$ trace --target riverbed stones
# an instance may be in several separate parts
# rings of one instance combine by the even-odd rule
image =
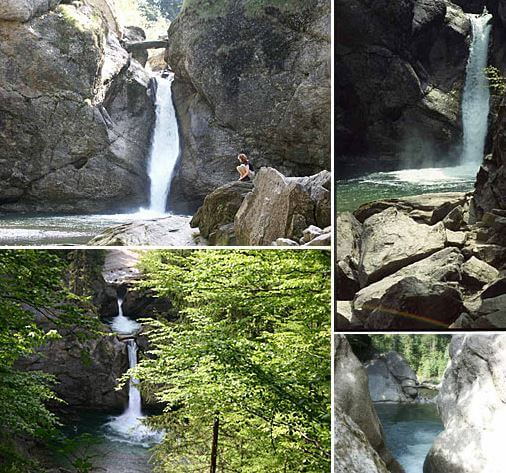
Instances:
[[[432,226],[419,224],[409,217],[395,208],[388,208],[383,211],[370,217],[364,222],[361,238],[361,247],[359,267],[359,280],[363,286],[379,280],[405,266],[422,259],[439,250],[443,249],[446,243],[446,234],[444,225],[440,222]]]
[[[300,239],[305,231],[311,224],[322,228],[330,226],[330,173],[326,171],[307,177],[286,177],[274,168],[261,168],[254,178],[254,190],[246,196],[234,218],[235,232],[238,245],[270,245],[278,238]]]
[[[504,471],[504,458],[497,453],[506,434],[506,405],[503,401],[506,397],[506,335],[469,334],[454,336],[450,345],[451,363],[445,373],[437,400],[438,407],[444,427],[443,431],[434,442],[424,463],[424,473],[500,473]]]
[[[367,372],[369,387],[369,391],[373,402],[386,402],[405,403],[412,402],[418,397],[418,391],[416,387],[419,383],[416,375],[403,357],[398,353],[393,350],[366,363],[365,367]]]

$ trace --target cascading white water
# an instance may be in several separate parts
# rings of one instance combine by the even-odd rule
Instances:
[[[124,316],[123,311],[123,299],[119,298],[117,299],[118,311],[118,315],[113,319],[112,323],[112,327],[113,331],[121,335],[132,335],[140,329],[140,325],[135,321],[128,318]]]
[[[141,406],[141,395],[137,387],[138,381],[133,377],[129,383],[129,396],[128,405],[124,413],[117,417],[112,418],[105,428],[112,435],[112,439],[123,442],[147,446],[160,441],[162,436],[160,432],[151,429],[142,423],[143,417]],[[134,339],[130,339],[126,341],[130,368],[134,368],[137,364],[137,354],[138,348]]]
[[[114,417],[106,424],[105,429],[109,438],[112,440],[133,444],[147,446],[161,441],[163,434],[153,430],[143,424],[142,404],[141,395],[137,387],[138,380],[132,377],[129,382],[129,394],[128,405],[125,411],[120,416]],[[114,319],[112,323],[112,327],[115,332],[125,335],[134,335],[140,328],[140,324],[124,316],[122,309],[123,300],[118,297],[118,314]],[[135,339],[126,339],[129,364],[129,368],[134,368],[137,364],[137,357],[138,347]]]
[[[172,91],[173,73],[166,77],[160,77],[156,79],[157,84],[156,91],[156,121],[151,150],[149,166],[149,175],[151,183],[150,192],[150,205],[149,210],[154,213],[161,214],[165,214],[167,199],[173,172],[179,153],[179,133],[175,110],[172,98]]]
[[[488,49],[491,27],[491,21],[492,16],[485,11],[482,15],[469,15],[472,27],[472,39],[466,71],[466,77],[462,103],[463,139],[463,148],[461,160],[461,165],[472,168],[476,171],[483,159],[488,125],[488,120],[490,93],[485,70],[488,58]]]

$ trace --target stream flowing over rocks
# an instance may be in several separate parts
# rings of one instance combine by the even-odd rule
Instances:
[[[154,117],[153,103],[149,95],[149,76],[145,70],[121,45],[121,34],[109,1],[94,0],[57,5],[58,1],[46,2],[28,0],[21,2],[9,1],[0,8],[0,150],[0,211],[21,211],[87,213],[115,210],[120,211],[137,207],[146,201],[149,184],[145,163]]]
[[[201,205],[207,195],[222,185],[236,178],[235,165],[238,152],[245,152],[257,167],[274,166],[286,175],[299,176],[314,174],[330,167],[330,20],[330,4],[328,0],[293,1],[280,3],[267,0],[256,2],[226,0],[211,8],[188,2],[169,29],[169,45],[166,60],[175,73],[174,98],[183,140],[182,154],[171,189],[172,202],[182,202],[192,210]]]
[[[334,436],[335,445],[334,468],[335,472],[358,473],[403,473],[403,469],[392,456],[385,444],[383,431],[370,397],[368,385],[368,379],[365,369],[353,353],[349,344],[344,336],[334,335],[334,350]]]
[[[506,335],[483,335],[473,334],[454,336],[450,346],[451,363],[445,373],[437,403],[445,429],[436,439],[426,459],[423,471],[427,473],[500,473],[504,471],[504,459],[500,452],[504,441],[506,421]]]

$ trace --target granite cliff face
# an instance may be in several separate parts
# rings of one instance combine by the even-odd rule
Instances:
[[[182,154],[172,187],[173,201],[185,200],[193,210],[202,203],[205,196],[220,186],[236,178],[236,156],[241,151],[250,155],[256,167],[271,166],[290,176],[310,175],[330,167],[330,4],[327,0],[295,1],[282,3],[265,0],[253,2],[227,0],[210,5],[199,0],[185,2],[185,8],[170,27],[167,61],[175,72],[174,95],[183,141]]]
[[[335,441],[334,472],[359,473],[367,472],[374,473],[404,473],[403,469],[392,456],[385,443],[383,431],[369,394],[368,379],[365,369],[353,353],[349,344],[345,337],[340,335],[335,335],[334,340],[335,349],[334,354],[334,409]]]
[[[505,435],[506,406],[505,408],[506,388],[505,378],[506,362],[505,354],[506,340],[505,335],[483,335],[463,335],[453,337],[450,347],[451,364],[445,373],[440,393],[437,402],[444,426],[444,430],[436,439],[425,461],[423,473],[501,473],[504,469],[504,461],[501,455],[497,455],[497,449]]]
[[[340,20],[336,33],[336,60],[335,64],[336,90],[336,162],[341,174],[378,169],[396,169],[400,164],[411,167],[436,162],[442,163],[456,157],[457,146],[461,135],[460,110],[460,98],[464,82],[469,43],[470,22],[461,8],[453,3],[442,0],[402,0],[371,2],[360,0],[337,0],[335,13]]]
[[[97,0],[58,5],[54,2],[26,1],[7,2],[0,9],[0,211],[91,212],[127,209],[144,203],[147,199],[148,179],[146,173],[146,162],[151,128],[154,120],[152,100],[148,95],[148,76],[144,70],[121,46],[119,29],[107,0]]]

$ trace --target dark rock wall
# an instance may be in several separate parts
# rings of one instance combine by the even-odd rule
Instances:
[[[186,200],[195,207],[201,204],[205,196],[218,187],[236,178],[237,154],[242,151],[249,154],[256,166],[274,166],[286,175],[308,175],[330,168],[330,4],[327,0],[296,1],[280,3],[263,0],[259,2],[234,1],[228,0],[213,6],[198,0],[189,1],[169,30],[168,63],[175,72],[174,95],[183,141],[182,152],[172,188],[172,201]]]
[[[391,169],[403,166],[451,162],[457,155],[461,135],[460,100],[468,54],[470,24],[464,13],[458,6],[443,0],[402,0],[371,2],[360,0],[337,0],[336,5],[336,44],[335,48],[336,110],[335,127],[337,175],[376,169]]]
[[[94,1],[83,6],[61,5],[48,13],[25,22],[6,21],[0,16],[0,210],[10,211],[73,212],[91,212],[125,209],[140,205],[147,200],[148,183],[146,163],[151,128],[154,120],[153,104],[147,93],[147,75],[135,61],[131,62],[125,50],[120,45],[115,31]]]

